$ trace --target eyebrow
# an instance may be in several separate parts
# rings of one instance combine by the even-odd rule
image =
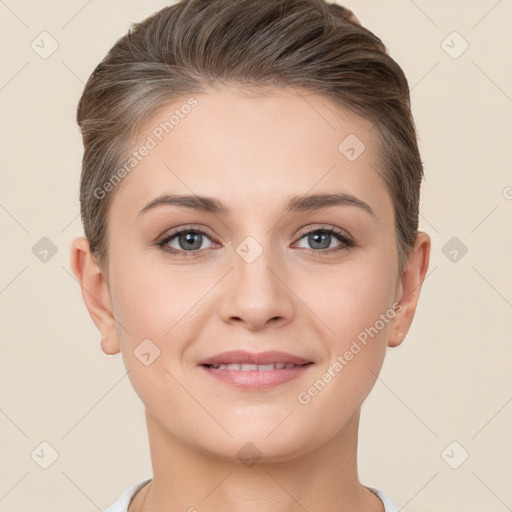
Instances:
[[[341,193],[318,194],[314,194],[290,197],[285,204],[285,212],[301,212],[312,211],[333,206],[355,206],[365,211],[376,219],[377,217],[370,205],[357,197],[347,193]],[[229,207],[217,199],[212,197],[195,195],[181,195],[164,193],[151,201],[138,212],[137,218],[149,211],[163,205],[178,206],[194,210],[216,214],[229,215],[230,211]]]

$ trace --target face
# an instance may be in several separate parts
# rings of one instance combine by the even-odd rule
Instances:
[[[376,381],[396,318],[392,305],[401,299],[402,283],[398,274],[393,205],[378,171],[377,130],[367,121],[335,106],[325,98],[310,93],[304,98],[289,90],[265,96],[249,96],[236,89],[224,88],[195,95],[198,104],[167,133],[156,129],[187,101],[167,106],[143,125],[137,149],[150,137],[156,143],[116,189],[108,221],[109,298],[118,329],[109,332],[109,354],[121,350],[133,386],[152,418],[170,436],[213,456],[234,458],[245,442],[253,442],[268,460],[283,460],[303,454],[333,438],[357,412]],[[208,368],[200,363],[233,349],[256,354],[277,351],[286,353],[294,368]],[[164,196],[192,196],[186,201],[153,201]],[[216,364],[235,362],[235,356],[220,356]],[[315,202],[310,196],[331,194]],[[270,360],[285,362],[268,353]]]

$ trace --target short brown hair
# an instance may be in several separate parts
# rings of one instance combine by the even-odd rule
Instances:
[[[84,149],[80,187],[81,215],[85,233],[99,267],[107,267],[107,216],[113,193],[98,198],[94,192],[110,179],[125,159],[139,126],[164,105],[184,96],[200,92],[211,84],[217,83],[255,90],[264,86],[295,87],[323,95],[337,104],[369,120],[377,127],[379,135],[379,154],[382,160],[382,175],[394,206],[398,267],[401,274],[417,237],[420,188],[423,175],[423,167],[416,140],[416,129],[411,112],[409,87],[405,75],[379,38],[362,26],[351,11],[339,5],[320,0],[182,0],[155,13],[141,22],[132,24],[127,34],[119,38],[88,79],[78,105],[77,120],[83,137]]]

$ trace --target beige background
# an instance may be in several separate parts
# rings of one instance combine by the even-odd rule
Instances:
[[[381,37],[408,76],[426,176],[423,186],[421,228],[433,238],[431,262],[412,329],[400,348],[390,349],[377,383],[364,404],[360,434],[360,475],[362,483],[380,488],[409,512],[502,512],[512,508],[512,379],[511,374],[512,262],[512,176],[510,158],[512,127],[512,1],[348,0],[342,3],[352,9],[363,23]],[[1,336],[0,439],[0,511],[96,511],[112,503],[129,484],[152,474],[142,404],[129,383],[120,355],[106,356],[99,347],[100,336],[87,312],[69,263],[69,245],[82,231],[79,215],[78,191],[82,146],[75,120],[76,106],[87,77],[118,37],[125,33],[131,21],[138,21],[167,4],[164,0],[44,1],[0,0],[0,44],[3,62],[0,70],[1,148],[0,226],[2,231],[0,279]],[[58,49],[44,60],[30,45],[45,30],[58,42]],[[43,263],[32,250],[43,236],[51,240],[58,252]],[[467,253],[453,260],[452,236],[467,247]],[[50,460],[51,449],[41,442],[48,442],[59,455],[46,470],[39,465]],[[462,461],[465,450],[470,456],[458,469],[451,468]],[[470,45],[460,56],[465,40]]]

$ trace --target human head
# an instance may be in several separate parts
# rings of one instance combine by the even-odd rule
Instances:
[[[85,146],[81,193],[85,234],[111,288],[107,291],[99,274],[79,261],[77,244],[73,259],[75,274],[80,275],[91,315],[108,340],[101,343],[106,354],[122,351],[133,384],[158,428],[188,444],[218,455],[232,454],[241,439],[253,439],[274,460],[288,459],[326,442],[350,421],[353,428],[356,410],[372,387],[384,357],[386,342],[395,347],[409,327],[426,269],[425,243],[403,278],[399,277],[416,242],[419,193],[422,171],[409,104],[407,81],[378,38],[360,26],[348,10],[316,0],[262,1],[254,0],[184,1],[162,10],[137,25],[117,43],[89,79],[77,112]],[[282,389],[254,397],[217,393],[198,372],[200,358],[234,348],[294,351],[316,363],[316,377],[351,346],[351,341],[363,330],[379,322],[376,335],[321,395],[305,405]],[[343,185],[371,198],[379,221],[371,223],[365,214],[344,212],[339,223],[353,226],[364,245],[335,258],[311,259],[283,246],[310,217],[290,216],[270,230],[289,191],[306,194],[316,183],[330,190]],[[199,220],[227,243],[216,254],[183,260],[165,259],[155,241],[185,216],[151,212],[139,222],[137,213],[147,201],[174,189],[218,197],[234,205],[237,214],[225,223],[206,215]],[[189,105],[188,114],[134,169],[108,192],[104,186],[157,122],[179,105]],[[202,429],[206,411],[198,409],[189,396],[202,398],[216,414],[221,414],[233,435],[226,441],[218,424],[209,423],[206,437]],[[338,150],[338,133],[346,137],[352,130],[367,147],[353,162]],[[263,242],[263,254],[253,262],[244,262],[234,250],[247,234]],[[162,353],[147,369],[134,356],[143,339],[149,339]],[[297,406],[293,421],[282,425],[274,437],[262,438],[282,417],[283,408]],[[406,303],[399,319],[390,310],[394,300],[405,296]],[[339,174],[328,173],[328,162],[337,159]]]

